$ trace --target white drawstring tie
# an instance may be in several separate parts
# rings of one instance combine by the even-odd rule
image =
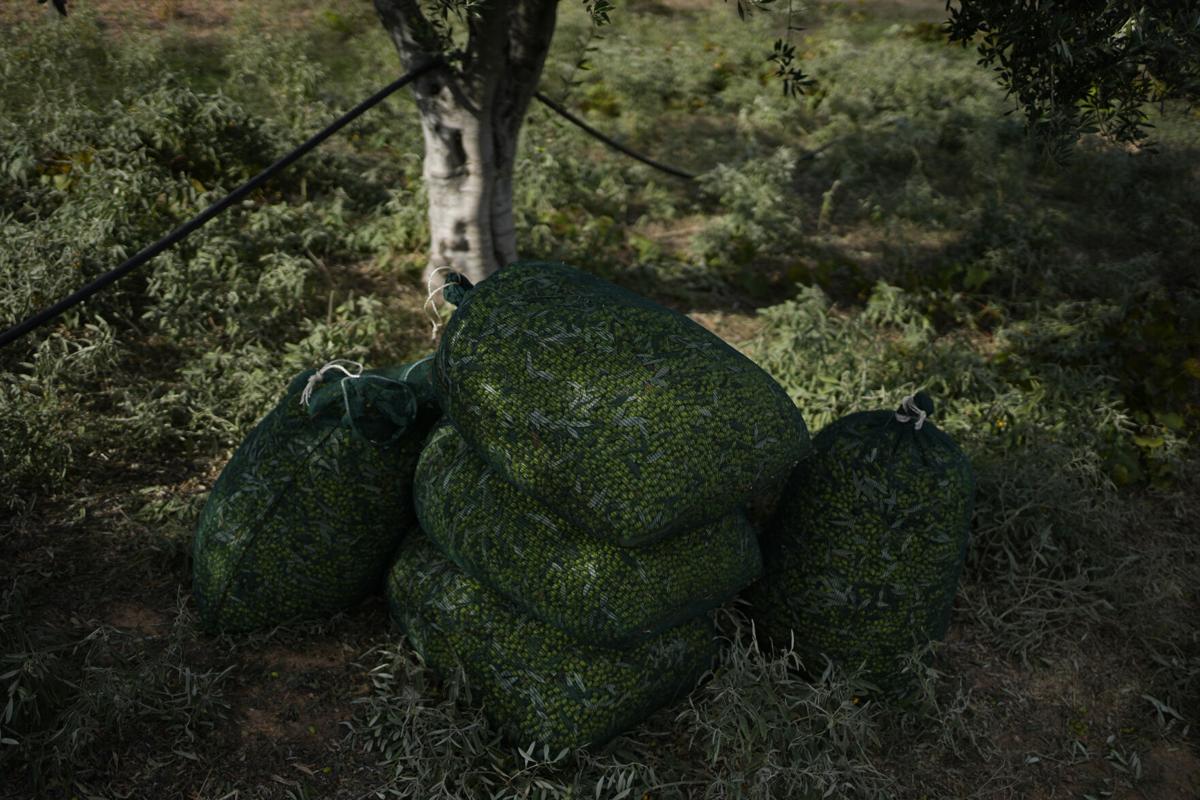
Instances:
[[[926,412],[915,404],[915,393],[906,397],[902,400],[900,409],[894,414],[897,421],[904,423],[915,420],[914,429],[920,431],[927,417]]]

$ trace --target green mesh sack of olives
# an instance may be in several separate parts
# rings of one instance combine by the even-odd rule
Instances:
[[[864,668],[863,677],[886,692],[901,692],[908,683],[901,673],[903,660],[917,646],[945,636],[968,543],[974,491],[972,466],[955,442],[932,423],[933,403],[926,394],[906,398],[899,410],[855,413],[833,423],[813,438],[813,454],[796,468],[771,525],[762,537],[765,577],[745,593],[759,638],[786,647],[794,636],[795,648],[809,668],[821,668],[823,655],[847,669]]]
[[[526,615],[451,563],[422,533],[405,538],[389,575],[386,591],[391,615],[429,667],[444,676],[461,667],[471,690],[495,726],[517,745],[547,745],[553,749],[597,746],[639,724],[654,711],[689,693],[714,663],[717,653],[715,632],[705,614],[625,650],[598,648],[577,641],[561,631]]]
[[[472,287],[461,275],[449,275],[445,297],[457,305],[435,355],[435,385],[444,411],[473,449],[505,479],[595,537],[622,546],[644,545],[721,517],[777,484],[810,449],[804,418],[784,390],[759,366],[691,319],[601,279],[560,263],[517,261]]]
[[[468,574],[506,598],[525,613],[586,643],[608,647],[626,647],[721,605],[760,576],[762,564],[756,533],[738,508],[715,521],[641,548],[622,547],[591,537],[542,504],[506,482],[472,450],[452,426],[443,422],[430,436],[422,452],[414,481],[414,500],[420,527],[440,550]]]
[[[423,439],[439,415],[431,383],[431,359],[413,364],[355,374],[338,362],[300,374],[291,382],[282,401],[247,436],[219,476],[202,511],[193,545],[193,593],[201,627],[212,632],[242,632],[298,618],[320,617],[348,609],[381,588],[390,559],[405,532],[416,527],[411,500],[411,483]]]

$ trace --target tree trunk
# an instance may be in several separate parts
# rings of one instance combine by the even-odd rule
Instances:
[[[433,288],[441,285],[444,273],[434,276],[434,270],[446,266],[476,282],[517,258],[513,209],[513,168],[520,125],[537,86],[554,30],[557,0],[483,0],[478,18],[468,22],[468,39],[463,67],[436,69],[412,83],[420,112],[425,141],[424,180],[428,196],[431,239],[430,260],[424,276]],[[416,0],[375,0],[375,5],[398,50],[406,71],[422,65],[437,55],[437,44]]]

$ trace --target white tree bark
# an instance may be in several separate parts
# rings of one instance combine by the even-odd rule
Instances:
[[[424,275],[434,289],[442,283],[442,275],[432,276],[437,267],[449,267],[476,282],[517,258],[513,209],[513,168],[520,125],[536,88],[554,31],[557,0],[484,0],[480,18],[470,23],[466,57],[461,72],[446,68],[429,73],[412,83],[422,119],[425,147],[423,175],[428,195],[431,239],[430,260]],[[415,0],[375,0],[375,5],[400,54],[405,69],[414,69],[434,57],[427,22]]]

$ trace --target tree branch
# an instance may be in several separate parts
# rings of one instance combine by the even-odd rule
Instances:
[[[415,0],[374,0],[374,4],[384,26],[391,36],[399,52],[405,69],[410,70],[420,67],[442,54],[442,48],[436,30],[422,12]]]

